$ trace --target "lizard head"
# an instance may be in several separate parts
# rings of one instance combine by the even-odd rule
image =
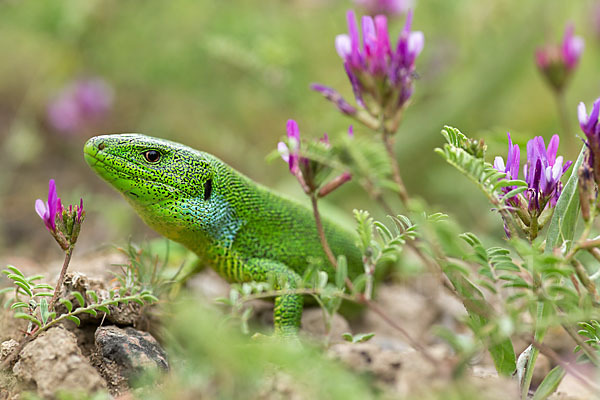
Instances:
[[[181,230],[189,224],[189,220],[202,216],[204,204],[211,198],[213,169],[210,161],[205,154],[183,145],[169,141],[137,134],[117,134],[97,136],[89,139],[84,147],[84,157],[89,166],[103,179],[124,195],[148,225],[162,234],[176,240],[178,235],[186,234]],[[189,218],[187,225],[185,220]]]

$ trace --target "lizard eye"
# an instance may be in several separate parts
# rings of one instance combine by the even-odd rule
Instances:
[[[161,153],[155,150],[149,150],[143,153],[143,154],[146,160],[151,163],[155,163],[159,161],[161,157]]]

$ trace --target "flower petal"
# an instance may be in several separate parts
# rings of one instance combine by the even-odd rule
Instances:
[[[278,151],[283,160],[287,163],[289,163],[290,154],[289,151],[288,146],[283,142],[279,142],[277,148]]]
[[[40,199],[37,199],[35,203],[35,209],[38,215],[44,220],[45,220],[45,216],[47,211],[47,207],[45,203]]]
[[[336,36],[335,43],[335,47],[337,52],[342,59],[345,60],[349,57],[352,51],[352,46],[350,37],[346,34],[341,34]]]
[[[286,127],[288,138],[292,139],[299,143],[300,139],[300,135],[298,126],[296,121],[291,119],[287,121],[287,123]]]

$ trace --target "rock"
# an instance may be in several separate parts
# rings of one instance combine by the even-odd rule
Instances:
[[[4,360],[13,350],[15,348],[20,344],[16,341],[17,340],[11,339],[6,341],[5,341],[0,344],[0,362]]]
[[[430,362],[420,353],[410,348],[402,350],[382,349],[378,344],[371,342],[365,343],[345,343],[333,345],[329,350],[329,356],[342,362],[354,371],[370,374],[380,383],[385,390],[393,392],[395,397],[411,397],[418,398],[425,393],[430,393],[432,389],[441,388],[450,383],[445,362],[448,356],[446,346],[429,346],[428,350],[431,356],[435,359],[435,363]]]
[[[310,338],[317,340],[322,340],[329,336],[330,343],[339,343],[343,342],[342,333],[351,332],[351,329],[347,321],[340,314],[334,314],[331,323],[331,328],[328,336],[324,317],[322,308],[306,308],[303,312],[301,323],[301,333],[305,334]]]
[[[61,327],[55,327],[41,334],[34,340],[27,344],[19,354],[19,360],[13,368],[14,374],[21,380],[35,383],[39,395],[43,397],[52,397],[61,391],[93,393],[106,387],[105,382],[99,374],[82,354],[78,346],[74,335]]]
[[[165,352],[153,336],[146,332],[139,331],[130,327],[123,329],[114,326],[98,327],[95,336],[96,346],[102,372],[112,386],[120,386],[124,380],[128,381],[147,368],[157,368],[168,371],[169,367]]]
[[[401,353],[392,351],[383,350],[375,344],[366,342],[364,343],[342,343],[334,345],[329,349],[329,355],[333,358],[341,361],[353,370],[357,372],[366,372],[372,374],[375,378],[388,384],[393,384],[397,381],[402,365],[402,358]]]

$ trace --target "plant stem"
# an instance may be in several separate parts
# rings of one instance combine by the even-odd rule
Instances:
[[[571,128],[569,122],[569,114],[566,102],[565,92],[562,88],[561,90],[555,91],[555,95],[557,107],[558,114],[563,135],[563,137],[567,137],[571,139],[572,136]],[[568,144],[571,144],[571,140],[570,139]]]
[[[69,246],[65,252],[65,258],[55,289],[54,293],[48,307],[49,312],[52,312],[55,303],[60,293],[66,272],[68,268],[72,254],[73,250],[73,246]]]
[[[310,195],[313,210],[313,214],[315,219],[316,226],[323,249],[329,261],[334,268],[337,269],[337,261],[327,241],[321,219],[320,214],[318,210],[318,202],[317,197],[314,193]]]
[[[536,361],[540,350],[539,347],[534,344],[531,355],[526,367],[521,393],[522,400],[527,400],[535,366]],[[545,335],[547,328],[539,326],[544,314],[544,303],[539,301],[537,305],[536,322],[535,320],[536,325],[534,337],[532,340],[532,344],[534,343],[541,344]]]
[[[573,258],[571,263],[575,270],[576,274],[580,281],[586,289],[596,303],[600,302],[600,299],[597,292],[595,284],[593,283],[583,265],[577,259]]]
[[[595,383],[591,381],[584,375],[570,365],[570,363],[564,361],[556,352],[546,345],[537,341],[534,339],[532,339],[532,343],[535,349],[538,349],[538,351],[545,355],[557,364],[561,366],[564,370],[580,381],[585,387],[596,394],[600,394],[600,387]]]
[[[394,151],[394,144],[393,137],[390,133],[383,131],[383,141],[391,164],[392,168],[393,179],[398,186],[398,194],[401,200],[405,207],[408,207],[409,197],[402,179],[400,172],[399,166],[396,159]]]
[[[566,333],[572,338],[594,365],[600,366],[600,361],[594,350],[591,346],[581,339],[581,337],[569,326],[565,324],[561,324]]]

